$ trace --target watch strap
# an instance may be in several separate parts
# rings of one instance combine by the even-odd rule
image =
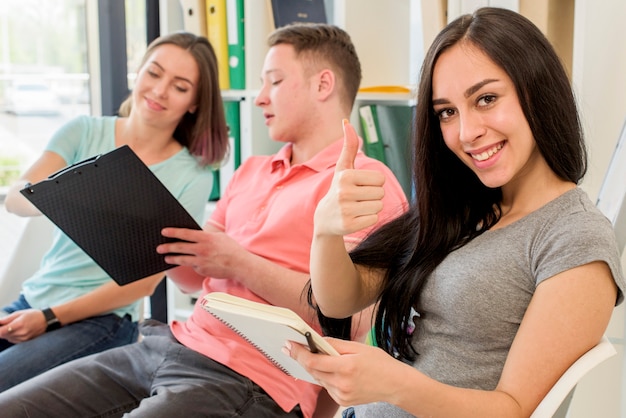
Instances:
[[[51,309],[52,308],[46,308],[41,311],[44,315],[47,325],[46,332],[56,329],[60,328],[61,324],[59,320]]]

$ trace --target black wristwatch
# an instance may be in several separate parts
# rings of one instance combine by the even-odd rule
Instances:
[[[42,310],[43,314],[44,314],[47,325],[46,332],[51,331],[57,329],[61,327],[61,324],[59,320],[54,313],[50,308],[46,308]]]

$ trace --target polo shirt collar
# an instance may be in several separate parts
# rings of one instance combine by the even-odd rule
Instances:
[[[343,136],[329,145],[309,160],[301,164],[315,171],[320,172],[335,166],[339,155],[343,146]],[[292,143],[288,143],[283,146],[274,156],[271,161],[272,172],[281,167],[290,167],[290,164],[292,152]],[[363,143],[360,137],[359,140],[359,152],[361,152]]]

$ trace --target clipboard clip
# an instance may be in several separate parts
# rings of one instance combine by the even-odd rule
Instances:
[[[29,182],[27,182],[24,186],[22,190],[26,190],[29,194],[33,194],[34,192],[34,191],[31,186],[33,185]]]
[[[94,156],[78,162],[64,168],[50,175],[47,179],[54,179],[61,176],[67,172],[74,171],[79,168],[85,166],[90,165],[97,161],[103,154],[101,154]]]
[[[98,155],[88,158],[61,169],[55,172],[48,177],[47,180],[54,180],[54,179],[72,171],[75,171],[80,168],[85,166],[90,165],[97,161],[103,154],[98,154]],[[33,186],[30,182],[25,184],[24,188],[21,190],[25,190],[29,194],[34,194]],[[80,174],[80,172],[77,173]]]

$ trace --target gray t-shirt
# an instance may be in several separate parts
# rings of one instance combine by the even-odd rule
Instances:
[[[612,226],[581,189],[577,188],[562,195],[538,210],[508,226],[484,233],[463,247],[449,254],[427,280],[418,306],[421,317],[417,322],[416,335],[413,345],[418,354],[414,367],[435,380],[458,387],[491,390],[496,387],[510,347],[537,285],[563,271],[598,260],[606,261],[619,288],[618,303],[623,299],[624,279],[618,250]],[[356,417],[408,417],[413,416],[395,407],[382,402],[355,407]]]

